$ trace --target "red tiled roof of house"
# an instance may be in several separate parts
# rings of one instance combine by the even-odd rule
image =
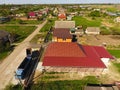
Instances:
[[[65,28],[55,28],[53,32],[53,36],[57,37],[58,38],[68,39],[72,39],[72,35],[70,34],[70,30]]]
[[[49,56],[53,57],[51,56],[56,57],[86,57],[86,56],[83,51],[79,48],[78,44],[76,43],[70,42],[72,43],[67,42],[61,43],[63,42],[54,42],[50,44],[49,45],[46,50],[45,57],[49,57]]]
[[[60,14],[57,16],[61,19],[65,19],[66,17],[67,16],[63,13],[61,14]]]

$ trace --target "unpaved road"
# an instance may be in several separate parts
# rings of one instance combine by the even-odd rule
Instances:
[[[15,73],[14,73],[17,68],[24,58],[25,58],[26,54],[25,55],[26,51],[25,51],[29,46],[29,41],[37,34],[38,34],[40,29],[46,24],[47,20],[42,23],[43,24],[38,25],[38,26],[34,32],[30,35],[22,42],[16,47],[15,48],[13,52],[0,64],[0,90],[4,90],[2,89],[5,88],[6,85],[10,83],[15,83],[15,81],[16,81],[14,77]]]

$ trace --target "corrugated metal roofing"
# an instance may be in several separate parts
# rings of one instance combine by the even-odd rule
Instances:
[[[75,67],[85,67],[90,68],[88,67],[95,68],[105,68],[106,67],[100,59],[95,58],[81,57],[44,57],[43,67],[44,66],[59,66],[72,67],[72,66]]]
[[[104,47],[98,46],[93,46],[93,47],[96,51],[98,54],[100,58],[109,58],[113,59],[113,56],[109,54],[109,53]]]
[[[57,37],[58,38],[68,39],[72,39],[72,35],[70,34],[70,30],[65,28],[55,28],[53,32],[53,36]]]
[[[63,42],[54,42],[50,44],[49,44],[48,48],[47,48],[45,53],[45,57],[48,56],[61,57],[86,57],[86,56],[83,51],[79,48],[78,44],[71,42],[72,43],[67,42],[61,43]]]
[[[48,47],[45,53],[44,59],[43,62],[43,66],[66,66],[70,67],[68,66],[81,67],[85,67],[100,68],[104,68],[106,67],[102,61],[100,59],[99,55],[94,48],[95,47],[89,46],[85,46],[79,45],[76,43],[66,43],[68,42],[64,43],[54,42],[55,43],[51,43]]]

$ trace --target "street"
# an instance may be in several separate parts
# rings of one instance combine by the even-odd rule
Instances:
[[[22,42],[17,46],[15,48],[11,54],[6,58],[4,60],[0,65],[0,90],[3,90],[1,89],[6,88],[4,87],[10,83],[16,83],[13,81],[16,81],[14,77],[15,73],[14,73],[19,65],[25,57],[26,55],[26,48],[30,47],[29,46],[29,43],[32,38],[37,34],[38,34],[40,30],[47,22],[47,20],[45,21],[41,24],[37,26],[36,30],[30,35]]]

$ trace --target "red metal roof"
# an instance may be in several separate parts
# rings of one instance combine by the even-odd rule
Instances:
[[[113,59],[113,56],[109,54],[109,53],[104,47],[100,46],[93,46],[93,47],[96,51],[98,54],[100,58],[109,58]]]
[[[45,55],[45,57],[49,56],[60,57],[86,57],[86,56],[83,51],[82,51],[77,43],[70,42],[72,43],[67,42],[61,43],[63,42],[54,42],[50,44],[49,45],[46,50]]]
[[[62,66],[69,67],[73,66],[75,67],[79,67],[90,68],[88,67],[95,68],[106,68],[106,67],[100,59],[94,58],[80,57],[44,57],[43,66]]]
[[[34,12],[29,12],[29,14],[27,15],[32,16],[36,16],[36,13]]]
[[[70,34],[70,30],[65,28],[55,28],[53,32],[53,36],[57,37],[58,38],[68,39],[72,39],[72,35]]]
[[[100,68],[104,68],[106,67],[102,61],[100,59],[99,55],[94,48],[95,47],[89,46],[85,46],[79,45],[76,43],[70,43],[64,42],[66,43],[53,42],[55,43],[51,43],[48,47],[45,53],[45,54],[43,62],[43,66],[66,66],[71,67],[69,66],[80,67],[85,67]]]

